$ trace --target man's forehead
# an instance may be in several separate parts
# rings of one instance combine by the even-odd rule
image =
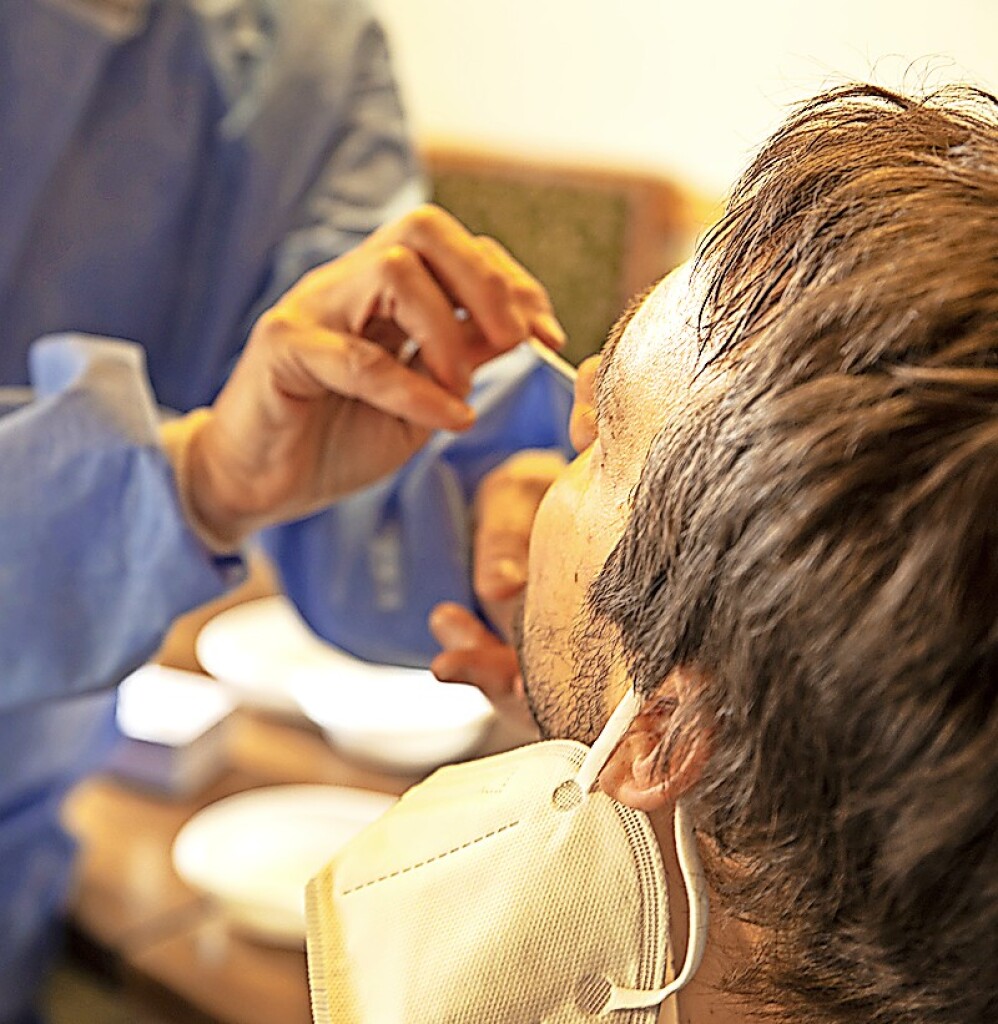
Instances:
[[[662,279],[628,314],[604,349],[601,386],[609,400],[626,415],[631,434],[646,447],[664,424],[667,415],[686,399],[697,368],[698,356],[695,308],[691,285],[692,264],[687,262]]]

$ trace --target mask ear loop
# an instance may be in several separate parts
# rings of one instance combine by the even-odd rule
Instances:
[[[651,1007],[674,995],[687,985],[701,964],[706,947],[709,916],[709,896],[702,864],[700,859],[691,821],[683,802],[676,803],[674,822],[678,860],[686,892],[689,911],[688,941],[685,962],[679,975],[668,986],[655,990],[628,989],[611,984],[609,997],[600,1015],[623,1009],[634,1009]]]
[[[627,693],[618,704],[601,732],[587,754],[575,778],[585,801],[593,789],[600,773],[627,731],[640,710],[641,701],[632,688]]]
[[[655,990],[628,989],[609,983],[606,999],[599,1012],[600,1016],[619,1010],[647,1008],[659,1004],[686,986],[701,964],[706,946],[709,916],[709,897],[705,876],[690,817],[682,801],[678,801],[675,808],[674,823],[677,856],[686,892],[689,911],[688,943],[684,965],[675,980],[665,987]],[[632,688],[620,702],[586,756],[575,778],[585,801],[593,788],[600,773],[640,710],[641,700]]]

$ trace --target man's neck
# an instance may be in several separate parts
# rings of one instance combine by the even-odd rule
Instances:
[[[744,1003],[724,992],[723,984],[725,977],[738,967],[751,961],[754,947],[750,927],[728,918],[719,910],[716,899],[712,899],[706,950],[701,965],[688,985],[675,997],[663,1004],[658,1018],[659,1024],[744,1024],[747,1012]],[[688,912],[684,883],[676,855],[673,827],[673,815],[671,810],[652,816],[652,822],[661,849],[669,896],[670,940],[676,971],[680,970],[687,946]]]

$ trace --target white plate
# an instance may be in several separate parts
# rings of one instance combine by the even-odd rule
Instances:
[[[304,622],[291,602],[285,596],[273,596],[244,603],[224,611],[205,624],[196,640],[197,657],[206,671],[232,688],[243,705],[297,717],[301,717],[301,711],[287,684],[291,671],[301,666],[311,666],[335,676],[356,666],[357,660],[319,638]]]
[[[172,847],[175,870],[187,884],[216,901],[237,929],[268,944],[293,947],[302,945],[305,934],[305,887],[345,842],[388,809],[396,798],[368,791],[332,786],[274,786],[238,794],[210,805],[192,817],[179,832]]]

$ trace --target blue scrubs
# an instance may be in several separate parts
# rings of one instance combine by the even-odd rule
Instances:
[[[212,400],[256,316],[310,267],[334,257],[420,199],[423,185],[409,145],[381,31],[361,0],[4,0],[0,5],[0,385],[29,384],[29,349],[43,335],[71,331],[140,342],[158,403],[184,411]],[[32,1001],[67,885],[72,847],[57,825],[57,809],[68,787],[96,762],[113,732],[111,685],[153,651],[172,617],[222,591],[231,573],[201,550],[180,522],[166,465],[151,433],[148,397],[137,366],[115,348],[67,340],[39,352],[33,372],[40,399],[0,419],[0,470],[4,480],[0,517],[0,1023],[17,1019]],[[266,537],[289,591],[317,630],[360,655],[423,664],[435,649],[424,622],[428,611],[441,598],[470,601],[467,500],[484,471],[519,447],[565,446],[569,395],[528,353],[516,353],[484,373],[477,390],[483,421],[470,437],[440,436],[396,478],[303,523],[273,531]]]
[[[158,444],[155,409],[142,370],[142,351],[137,346],[68,340],[46,342],[34,349],[35,400],[23,405],[0,389],[0,465],[3,475],[3,499],[0,503],[0,900],[0,1021],[18,1020],[26,1011],[49,962],[67,894],[73,846],[58,824],[59,805],[68,787],[95,764],[113,736],[113,684],[155,652],[171,620],[196,604],[217,596],[242,575],[238,566],[212,557],[188,530],[179,511],[171,470]]]

